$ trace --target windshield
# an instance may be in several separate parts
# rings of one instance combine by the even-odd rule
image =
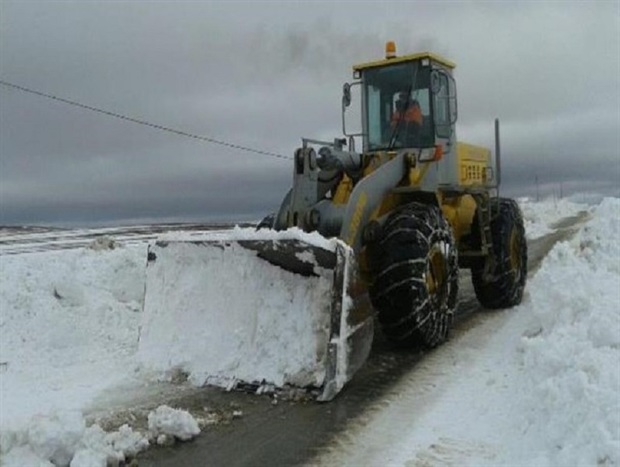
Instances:
[[[392,65],[387,67],[370,69],[365,72],[366,124],[369,150],[417,147],[430,147],[434,145],[434,130],[431,115],[429,83],[430,85],[430,66],[423,66],[418,62],[410,62]]]

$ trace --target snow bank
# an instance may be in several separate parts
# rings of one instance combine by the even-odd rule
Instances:
[[[531,299],[520,311],[532,314],[521,348],[526,379],[524,388],[527,395],[522,404],[526,408],[525,425],[529,427],[526,436],[532,445],[538,446],[539,456],[531,461],[533,465],[620,465],[620,328],[620,200],[607,198],[595,209],[594,217],[570,243],[559,243],[550,253],[528,288]]]
[[[131,378],[134,367],[133,357],[137,348],[139,322],[141,313],[146,245],[102,251],[84,249],[5,256],[1,256],[0,307],[0,389],[2,395],[2,410],[0,420],[0,429],[23,425],[31,416],[57,409],[82,409],[99,391]]]
[[[589,205],[577,203],[564,199],[555,200],[553,199],[548,199],[541,202],[535,202],[527,198],[520,198],[518,202],[521,208],[523,215],[527,238],[532,239],[539,238],[554,231],[554,224],[561,220],[575,215],[582,211],[589,211]]]
[[[145,245],[128,248],[95,248],[4,256],[0,257],[0,389],[2,395],[0,411],[0,453],[3,466],[70,465],[75,466],[105,465],[107,458],[122,459],[126,452],[132,454],[140,444],[124,427],[117,433],[106,434],[97,426],[87,428],[81,411],[101,392],[121,382],[132,381],[136,365],[133,360],[137,345],[144,276]]]

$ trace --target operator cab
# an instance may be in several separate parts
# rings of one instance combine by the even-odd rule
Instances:
[[[456,87],[452,75],[453,63],[437,55],[429,53],[421,53],[396,57],[394,42],[386,43],[386,59],[354,66],[354,77],[362,88],[362,135],[363,140],[364,152],[388,151],[406,148],[431,148],[449,141],[453,134],[456,117]],[[350,92],[350,85],[345,85],[345,96],[343,110],[350,102],[350,96],[347,104],[346,94]]]

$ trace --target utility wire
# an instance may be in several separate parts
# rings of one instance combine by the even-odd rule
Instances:
[[[35,90],[8,82],[0,79],[0,84],[7,87],[49,99],[95,112],[120,119],[152,128],[158,130],[194,139],[224,146],[231,148],[273,157],[284,159],[292,159],[292,157],[239,145],[204,136],[194,134],[157,124],[152,123],[95,107]]]

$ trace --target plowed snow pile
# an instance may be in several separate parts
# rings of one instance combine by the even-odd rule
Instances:
[[[587,205],[573,202],[566,199],[550,200],[540,203],[524,198],[519,200],[519,202],[524,218],[527,235],[529,239],[535,239],[554,232],[554,224],[561,220],[575,215],[581,211],[587,210]]]
[[[221,242],[217,234],[185,237],[178,234],[166,235],[166,246],[157,249],[156,259],[149,264],[147,275],[147,291],[140,337],[138,357],[145,367],[164,373],[174,370],[184,371],[196,386],[206,383],[227,387],[238,381],[259,384],[263,381],[280,387],[287,383],[297,386],[320,386],[324,380],[327,343],[330,337],[330,315],[333,272],[319,266],[310,250],[301,253],[316,275],[306,277],[273,265],[257,256],[256,251],[242,247],[239,243]],[[308,235],[296,229],[289,233],[259,232],[249,229],[235,229],[225,237],[229,240],[264,240],[271,237],[276,242],[286,240],[301,240],[327,252],[335,251],[335,243],[317,235]],[[185,240],[176,244],[175,239]]]
[[[605,199],[596,210],[594,217],[571,242],[558,244],[549,254],[529,288],[530,300],[517,312],[529,314],[531,318],[518,349],[522,354],[520,363],[524,370],[522,407],[527,429],[526,436],[540,454],[532,461],[532,465],[619,465],[620,459],[620,199]]]

